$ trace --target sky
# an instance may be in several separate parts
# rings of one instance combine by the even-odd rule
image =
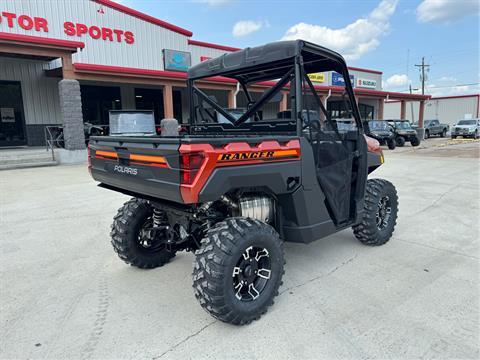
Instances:
[[[480,29],[480,1],[476,0],[313,0],[265,0],[120,0],[122,4],[192,31],[193,39],[241,48],[287,39],[304,39],[337,51],[345,57],[349,66],[361,67],[383,71],[383,86],[385,90],[407,92],[410,84],[416,93],[421,88],[419,68],[414,64],[420,64],[423,56],[428,67],[426,93],[439,96],[480,93],[479,39]]]

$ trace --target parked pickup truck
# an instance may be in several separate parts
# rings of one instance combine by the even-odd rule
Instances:
[[[440,123],[438,119],[435,119],[431,120],[425,120],[424,124],[425,134],[425,139],[427,139],[431,136],[434,135],[438,135],[441,137],[445,137],[447,133],[449,130],[449,125]]]

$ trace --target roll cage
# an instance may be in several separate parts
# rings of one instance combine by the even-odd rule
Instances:
[[[205,61],[189,69],[187,82],[190,101],[190,126],[194,130],[199,114],[200,103],[205,103],[220,114],[231,123],[233,128],[239,130],[243,128],[248,129],[242,126],[248,119],[260,120],[257,112],[286,87],[290,87],[291,114],[287,117],[295,124],[292,130],[297,136],[301,136],[305,123],[310,123],[310,111],[304,111],[305,107],[303,102],[306,91],[310,91],[316,104],[328,123],[332,123],[328,112],[320,99],[308,74],[329,71],[335,71],[341,74],[345,79],[349,79],[348,69],[344,59],[340,54],[312,43],[300,40],[277,42],[258,47],[250,48],[223,55],[217,58]],[[235,117],[213,99],[195,85],[195,81],[219,76],[238,82],[243,91],[248,105],[244,114],[239,117]],[[350,109],[358,132],[363,134],[363,128],[351,83],[346,80],[344,100],[347,95],[351,105]],[[275,80],[258,100],[254,101],[248,87],[253,84]],[[202,109],[212,120],[213,116],[208,110]]]

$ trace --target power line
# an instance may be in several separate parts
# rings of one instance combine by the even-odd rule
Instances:
[[[446,86],[431,86],[427,88],[427,90],[430,89],[447,88],[452,88],[465,86],[469,86],[480,85],[480,82],[476,82],[478,83],[471,83],[461,84]],[[405,92],[410,91],[411,93],[411,89],[404,89],[397,92]]]
[[[454,87],[469,86],[479,85],[480,83],[480,82],[475,83],[461,84],[449,86],[433,86],[429,87],[429,89],[432,88],[450,88]]]

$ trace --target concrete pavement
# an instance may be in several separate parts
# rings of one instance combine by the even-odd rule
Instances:
[[[348,230],[309,245],[287,244],[284,284],[274,306],[261,320],[245,327],[234,327],[214,320],[196,303],[191,286],[192,254],[181,253],[164,268],[144,271],[127,266],[116,257],[109,243],[109,230],[113,215],[127,197],[95,187],[84,166],[66,166],[6,171],[0,173],[0,299],[1,303],[0,358],[65,358],[226,359],[379,358],[463,358],[479,359],[479,158],[454,154],[440,157],[413,151],[392,152],[386,151],[386,164],[372,175],[392,181],[398,189],[400,204],[398,224],[392,239],[386,246],[372,248],[361,245]],[[478,152],[478,142],[473,149]]]

